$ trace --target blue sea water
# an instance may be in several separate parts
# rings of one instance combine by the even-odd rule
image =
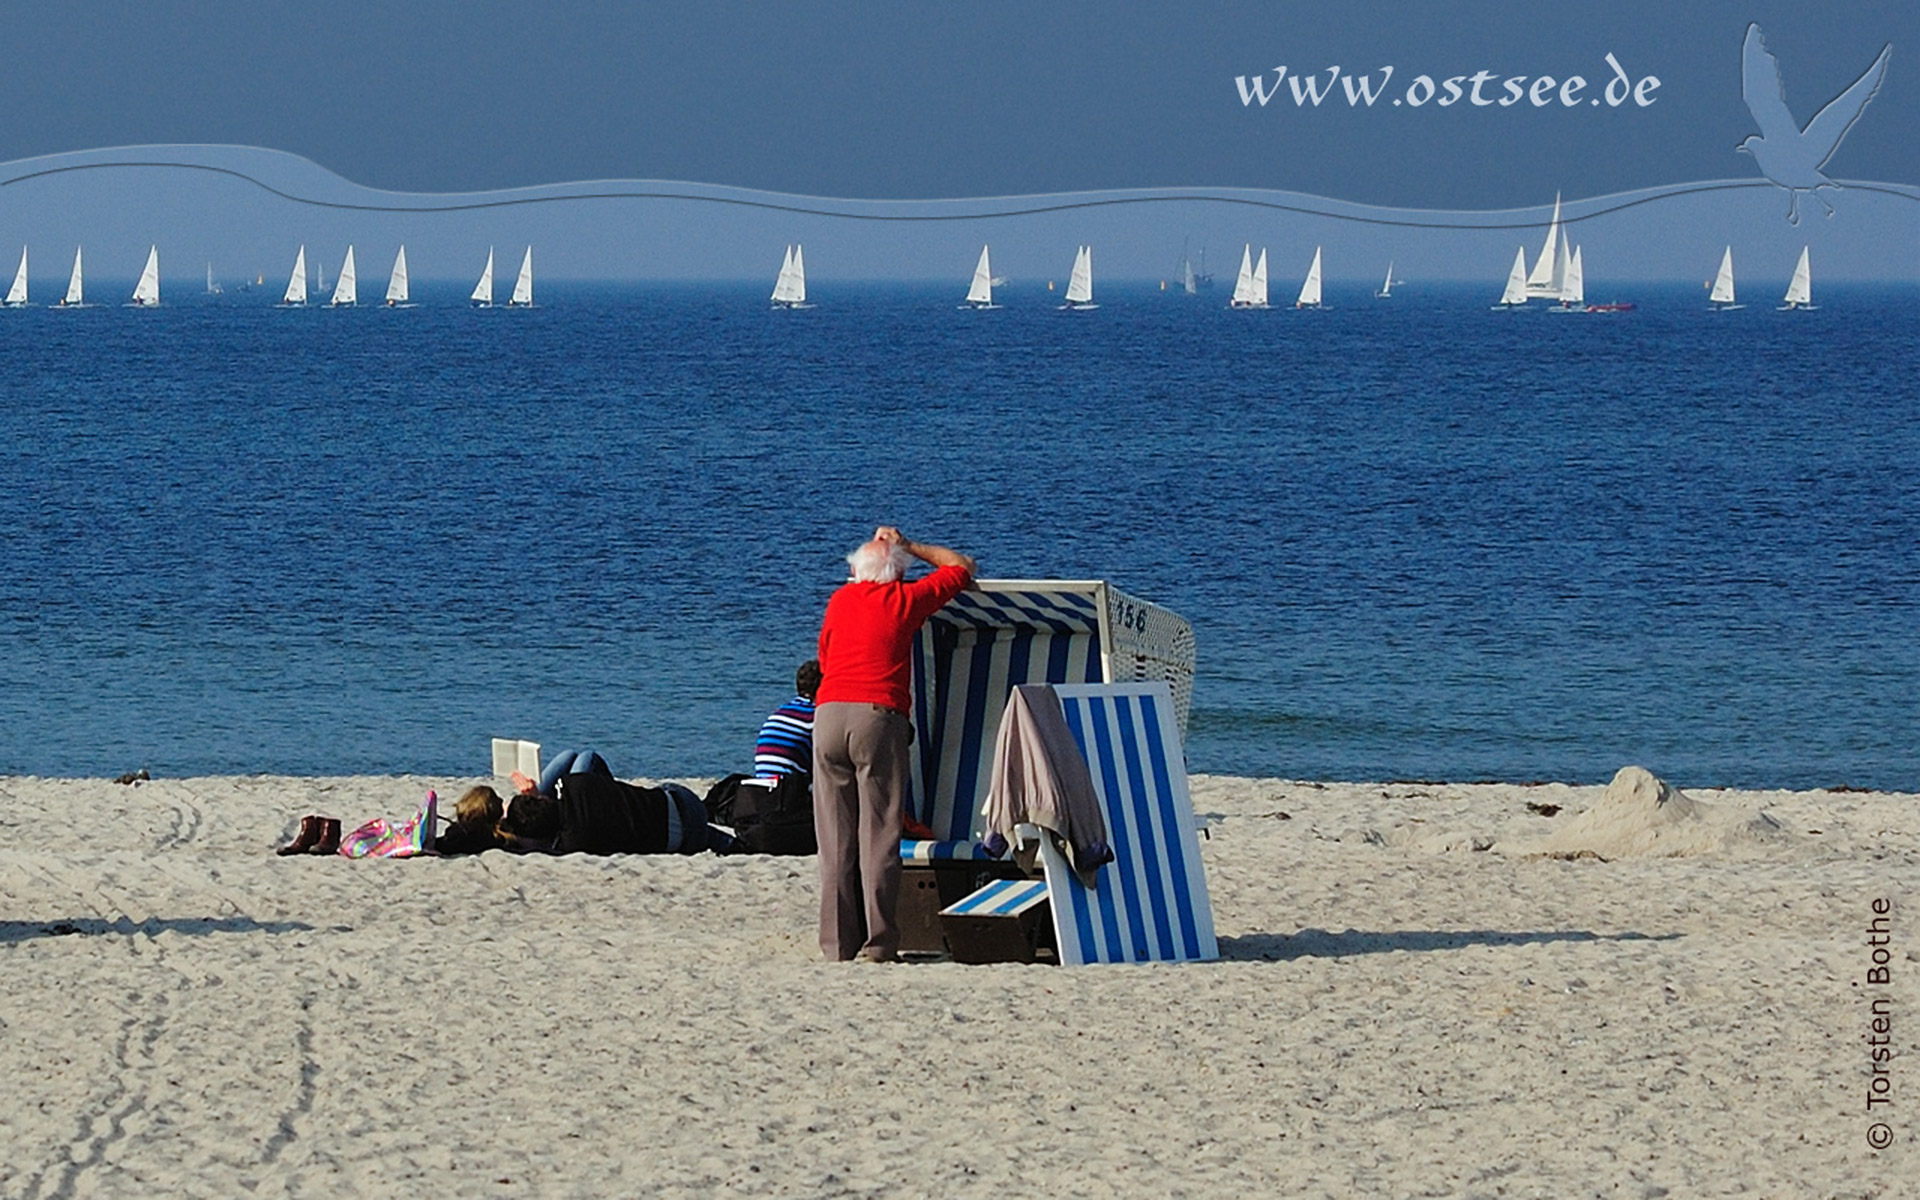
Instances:
[[[1822,287],[1819,311],[1708,313],[1698,288],[1634,287],[1639,310],[1609,317],[1490,313],[1485,289],[1406,289],[1389,302],[1330,287],[1328,311],[1237,313],[1144,286],[1104,285],[1098,312],[1060,313],[1037,287],[1011,293],[1000,312],[959,311],[955,287],[817,287],[812,311],[769,312],[763,286],[559,286],[532,311],[469,310],[451,285],[410,310],[280,310],[263,293],[172,299],[160,310],[0,311],[0,531],[0,774],[483,772],[492,733],[600,748],[622,772],[676,778],[745,767],[760,717],[785,698],[847,551],[879,522],[974,553],[990,576],[1106,578],[1193,621],[1200,655],[1188,755],[1193,770],[1334,779],[1602,779],[1632,761],[1687,785],[1920,787],[1920,384],[1914,290]]]

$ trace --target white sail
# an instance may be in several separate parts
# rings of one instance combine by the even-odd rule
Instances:
[[[1064,298],[1069,306],[1091,305],[1092,299],[1091,246],[1082,245],[1078,249]]]
[[[1563,288],[1559,298],[1561,306],[1565,308],[1584,308],[1584,273],[1581,247],[1575,247],[1564,274]]]
[[[353,245],[348,246],[336,287],[330,302],[330,306],[350,306],[357,305],[357,277]]]
[[[509,303],[509,307],[532,307],[533,275],[531,248],[530,244],[526,249]]]
[[[977,264],[966,299],[967,304],[983,307],[992,306],[992,279],[989,262],[989,248],[984,245]]]
[[[490,247],[483,272],[470,297],[473,303],[484,306],[492,306],[493,299],[494,249]]]
[[[217,295],[222,294],[223,290],[214,280],[210,262],[208,262],[206,269],[207,275],[206,294],[211,295]]]
[[[1268,285],[1268,263],[1267,252],[1265,247],[1254,268],[1252,280],[1252,306],[1258,308],[1266,308],[1269,302]]]
[[[1230,307],[1241,308],[1252,307],[1254,289],[1253,266],[1250,244],[1243,246],[1243,256],[1230,302]]]
[[[404,243],[399,249],[395,260],[385,298],[386,302],[389,306],[405,303],[409,300],[409,282]]]
[[[1499,302],[1501,306],[1512,307],[1526,304],[1527,299],[1527,278],[1524,246],[1517,250],[1515,259]]]
[[[27,250],[24,246],[15,277],[4,301],[9,306],[18,307],[28,304],[28,261]]]
[[[1565,253],[1560,228],[1561,196],[1557,193],[1550,224],[1540,256],[1526,281],[1528,293],[1533,296],[1558,297],[1564,283]]]
[[[65,306],[79,306],[83,304],[82,259],[82,248],[77,246],[68,288],[61,304]]]
[[[1725,251],[1709,297],[1711,303],[1718,305],[1732,305],[1735,301],[1735,295],[1731,249],[1729,245]]]
[[[157,256],[157,246],[152,246],[149,257],[131,298],[132,304],[142,306],[153,306],[159,303],[160,295],[159,270]]]
[[[1811,307],[1810,286],[1810,269],[1809,248],[1804,247],[1784,298],[1785,307]]]
[[[285,305],[306,305],[308,297],[306,263],[303,244],[299,249],[282,302]]]
[[[773,303],[789,307],[805,303],[805,285],[802,247],[788,246],[772,296]]]
[[[1381,289],[1375,294],[1379,298],[1389,298],[1391,294],[1391,288],[1393,284],[1393,263],[1391,259]]]
[[[1197,295],[1197,283],[1196,276],[1190,259],[1183,258],[1182,267],[1182,281],[1185,294],[1190,295]]]
[[[1320,247],[1316,247],[1316,251],[1307,276],[1299,293],[1296,303],[1296,308],[1320,307],[1322,302],[1322,252]]]

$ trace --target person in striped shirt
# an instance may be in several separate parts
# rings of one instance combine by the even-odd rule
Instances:
[[[798,668],[795,679],[796,695],[771,713],[763,724],[757,739],[755,758],[755,774],[762,778],[778,778],[798,774],[809,774],[812,769],[812,736],[814,713],[814,698],[822,678],[818,659],[810,659]]]

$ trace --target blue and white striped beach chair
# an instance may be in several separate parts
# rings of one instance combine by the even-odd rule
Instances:
[[[981,812],[1001,717],[1013,686],[1030,683],[1079,684],[1159,679],[1171,685],[1169,709],[1184,732],[1194,669],[1194,644],[1190,624],[1167,609],[1133,597],[1102,581],[982,580],[937,612],[917,635],[912,664],[916,736],[912,752],[908,809],[935,832],[932,840],[903,840],[901,856],[909,865],[977,860],[987,857],[979,845]]]
[[[1061,964],[1213,960],[1219,955],[1172,695],[1166,682],[1057,686],[1068,726],[1087,759],[1102,807],[1115,860],[1099,869],[1095,888],[1087,889],[1048,838],[1039,838]]]

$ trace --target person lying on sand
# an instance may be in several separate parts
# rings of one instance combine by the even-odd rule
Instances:
[[[518,791],[509,804],[488,786],[473,787],[457,801],[454,821],[436,837],[435,850],[444,856],[498,849],[531,852],[612,854],[617,853],[732,853],[738,848],[733,836],[709,824],[705,807],[690,790],[675,782],[645,788],[618,781],[599,754],[584,750],[559,756],[538,781],[517,772],[511,777]],[[574,768],[564,773],[554,770],[557,763]]]

